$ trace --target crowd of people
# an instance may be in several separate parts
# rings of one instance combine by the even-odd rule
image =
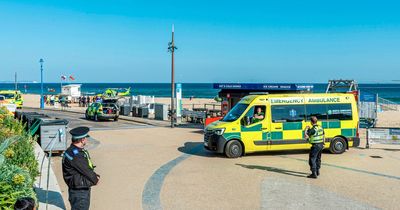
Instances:
[[[103,97],[97,96],[80,96],[78,99],[79,107],[88,107],[90,103],[97,102],[101,102],[102,98]]]
[[[68,104],[74,102],[73,100],[68,98],[67,96],[57,95],[45,95],[44,97],[44,101],[46,105],[50,106],[54,106],[56,102],[57,103],[61,104],[61,106],[62,106],[68,107]],[[79,107],[88,107],[90,103],[97,102],[101,102],[102,98],[103,97],[97,96],[80,96],[78,99]]]

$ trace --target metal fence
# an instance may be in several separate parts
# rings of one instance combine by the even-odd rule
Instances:
[[[378,104],[380,105],[380,109],[383,111],[398,111],[399,107],[398,109],[399,104],[396,103],[386,99],[378,97]]]
[[[359,104],[359,116],[360,118],[371,119],[376,119],[377,117],[377,106],[376,102],[366,102],[360,101]]]

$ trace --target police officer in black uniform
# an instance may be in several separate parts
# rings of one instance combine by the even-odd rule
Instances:
[[[88,152],[84,148],[87,142],[88,135],[89,129],[88,127],[78,127],[71,130],[70,133],[72,136],[72,143],[68,149],[64,152],[63,156],[62,167],[64,180],[68,186],[69,200],[72,210],[88,210],[90,205],[90,191],[91,187],[97,184],[99,180],[100,176],[94,172],[94,166],[91,160]]]

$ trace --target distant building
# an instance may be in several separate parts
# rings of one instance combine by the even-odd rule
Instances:
[[[73,98],[77,98],[81,96],[81,84],[69,84],[71,85],[66,85],[62,86],[62,89],[61,94],[64,95],[71,96]]]

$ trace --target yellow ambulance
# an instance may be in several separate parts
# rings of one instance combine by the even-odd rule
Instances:
[[[16,105],[18,109],[21,109],[23,105],[23,99],[20,91],[10,90],[0,90],[0,95],[5,97],[5,99],[8,103]]]
[[[329,149],[330,153],[340,154],[350,147],[355,147],[359,145],[359,141],[358,128],[359,120],[356,100],[353,94],[341,93],[331,93],[327,94],[275,94],[249,95],[243,98],[220,120],[212,123],[207,126],[204,131],[204,145],[206,149],[220,153],[224,153],[228,158],[236,158],[249,153],[265,151],[284,150],[309,149],[311,146],[304,137],[304,131],[306,126],[310,126],[310,117],[315,115],[318,119],[318,123],[324,128],[325,134],[325,149]]]

